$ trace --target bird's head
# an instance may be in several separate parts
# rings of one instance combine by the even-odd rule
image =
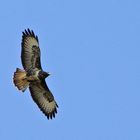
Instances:
[[[39,76],[40,79],[44,79],[48,77],[50,74],[49,72],[41,71],[40,71],[38,76]]]

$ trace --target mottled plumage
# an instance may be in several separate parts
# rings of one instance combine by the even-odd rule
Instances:
[[[55,115],[57,112],[57,108],[58,106],[55,100],[54,101],[54,97],[48,87],[45,81],[45,78],[49,76],[49,73],[46,72],[42,70],[40,59],[40,53],[39,42],[38,37],[34,34],[35,33],[31,30],[28,29],[23,32],[22,39],[21,47],[22,47],[21,55],[21,59],[24,70],[17,68],[15,74],[14,72],[14,76],[13,80],[15,85],[18,89],[23,91],[23,92],[29,87],[30,92],[32,97],[34,101],[38,106],[42,112],[46,115],[48,119],[55,117]]]

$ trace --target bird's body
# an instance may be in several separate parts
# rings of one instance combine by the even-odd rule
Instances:
[[[22,40],[21,47],[22,45],[21,57],[22,63],[24,70],[17,68],[15,74],[14,72],[14,76],[13,80],[15,85],[18,89],[23,91],[23,92],[29,87],[30,92],[33,99],[36,103],[42,112],[46,115],[48,119],[51,118],[51,119],[56,116],[55,115],[57,112],[57,108],[58,106],[54,99],[54,97],[48,87],[45,81],[45,78],[49,76],[49,73],[44,71],[43,70],[41,66],[40,57],[40,51],[38,38],[34,33],[33,31],[28,29],[23,32]]]

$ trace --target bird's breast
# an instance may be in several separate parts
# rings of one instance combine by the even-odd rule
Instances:
[[[29,78],[26,78],[30,81],[35,81],[40,79],[38,77],[40,70],[32,69],[34,70],[31,70],[27,72],[27,77]]]

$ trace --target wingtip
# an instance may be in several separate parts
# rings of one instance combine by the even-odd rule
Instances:
[[[56,117],[55,116],[57,113],[57,109],[55,108],[53,112],[45,114],[45,115],[49,121],[51,118],[51,120]]]
[[[49,120],[49,115],[46,115],[48,120]]]
[[[32,30],[31,30],[28,28],[26,29],[22,32],[24,36],[25,35],[32,35]]]
[[[38,37],[39,36],[35,35],[34,31],[28,28],[26,29],[22,32],[23,37],[22,35],[23,38],[29,36],[34,37],[37,41],[38,43],[39,41],[38,42]]]

